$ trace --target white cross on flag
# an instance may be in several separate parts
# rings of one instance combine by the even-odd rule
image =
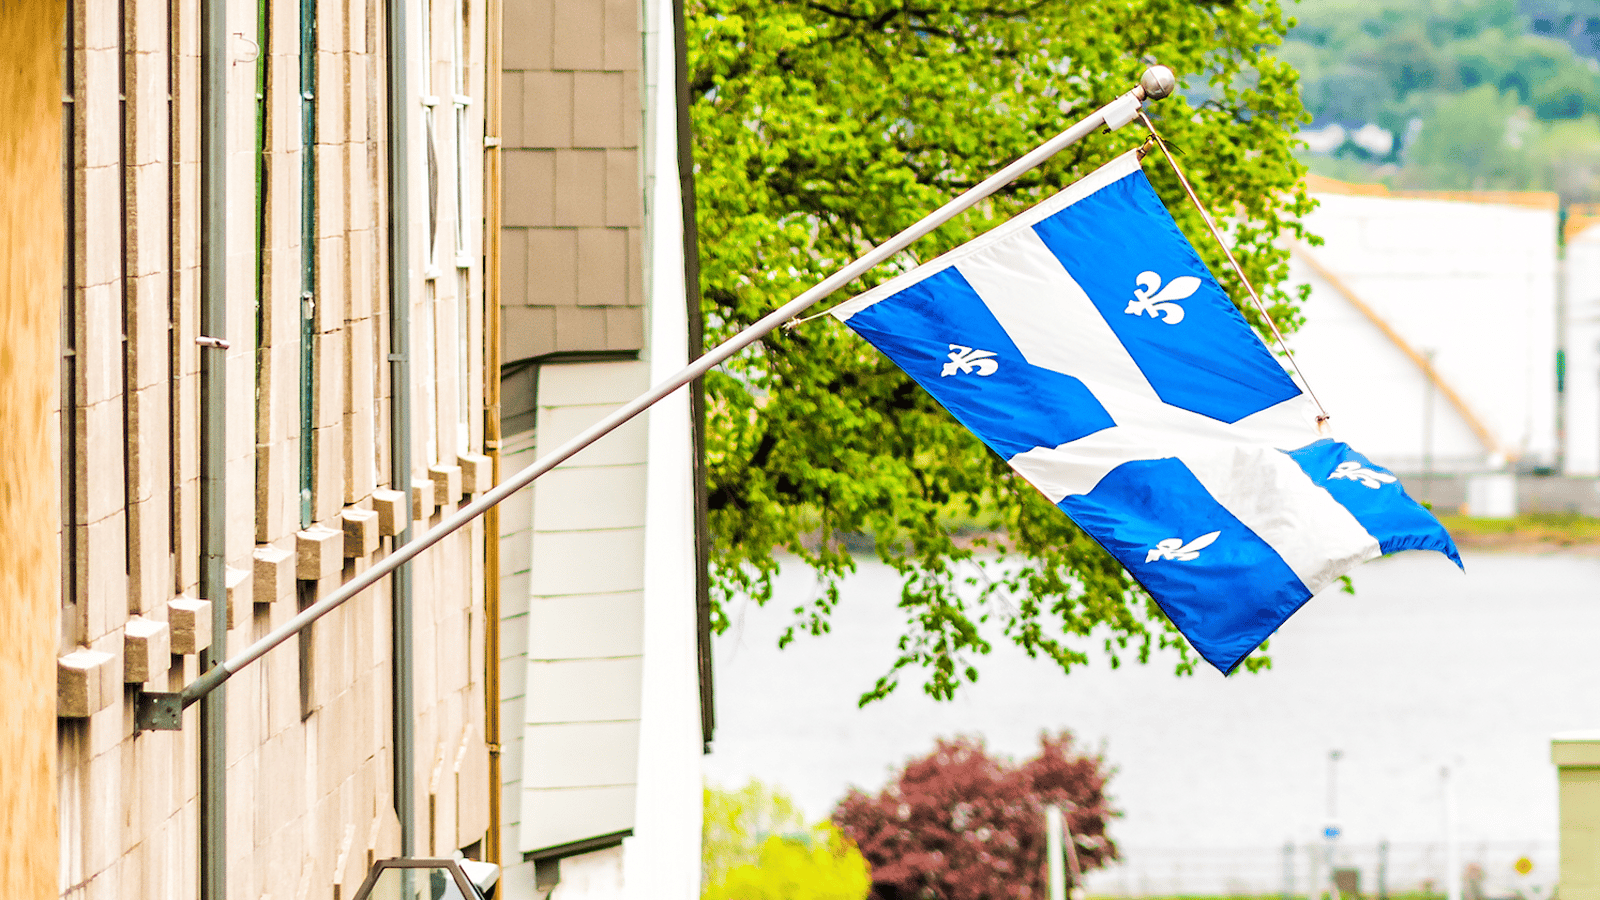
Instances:
[[[1144,586],[1203,658],[1229,673],[1309,598],[1361,562],[1402,549],[1433,549],[1461,564],[1454,543],[1436,519],[1407,495],[1395,477],[1348,446],[1319,436],[1312,402],[1284,370],[1223,292],[1149,185],[1133,152],[987,234],[834,309],[833,314],[877,347],[1114,556]]]

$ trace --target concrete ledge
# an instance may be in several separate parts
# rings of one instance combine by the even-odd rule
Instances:
[[[258,605],[269,605],[277,600],[293,596],[295,577],[294,561],[295,555],[287,550],[269,545],[256,546],[252,556],[253,580],[252,601]]]
[[[134,616],[124,626],[124,651],[123,682],[131,684],[147,684],[157,675],[166,671],[170,664],[171,649],[170,630],[165,622]]]
[[[428,471],[434,487],[434,501],[437,506],[442,507],[457,502],[462,495],[462,467],[440,465],[430,467]]]
[[[381,536],[394,536],[399,534],[407,523],[404,519],[406,513],[404,492],[392,490],[376,490],[372,495],[374,511],[378,514],[378,531]]]
[[[224,571],[227,601],[226,606],[227,628],[231,631],[239,621],[243,621],[247,616],[236,611],[242,606],[249,603],[253,589],[252,572],[226,566]]]
[[[172,655],[185,655],[196,654],[210,646],[212,624],[212,605],[209,601],[180,597],[168,602],[168,622],[170,630],[170,647]]]
[[[370,556],[377,550],[379,543],[379,515],[376,511],[352,507],[345,509],[341,514],[344,538],[343,543],[343,556],[348,559],[361,559]]]
[[[458,462],[462,471],[462,481],[465,492],[474,495],[483,493],[493,487],[492,462],[488,456],[474,453],[458,454]]]
[[[296,577],[303,581],[317,581],[339,574],[342,569],[344,556],[343,552],[344,532],[320,526],[314,526],[296,533]]]
[[[436,493],[432,480],[412,480],[412,499],[413,515],[417,521],[425,521],[431,518],[437,506],[435,498]]]
[[[60,718],[85,718],[110,706],[123,680],[117,677],[114,654],[86,649],[80,649],[58,658],[57,713]]]

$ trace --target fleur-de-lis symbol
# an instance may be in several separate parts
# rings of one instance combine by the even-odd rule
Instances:
[[[1202,282],[1198,277],[1185,275],[1175,278],[1162,289],[1162,278],[1154,271],[1145,271],[1136,278],[1135,299],[1125,308],[1125,313],[1135,315],[1147,314],[1154,318],[1162,319],[1167,324],[1176,325],[1184,319],[1185,311],[1175,302],[1188,298],[1200,288]]]
[[[1170,538],[1159,541],[1155,548],[1147,551],[1146,563],[1160,560],[1191,561],[1198,558],[1200,551],[1214,543],[1220,535],[1220,530],[1199,536],[1185,544],[1181,538]]]
[[[1327,478],[1331,479],[1342,479],[1356,481],[1371,489],[1378,489],[1383,484],[1396,482],[1397,478],[1391,474],[1373,469],[1364,467],[1356,461],[1346,461],[1339,464],[1336,468]]]
[[[955,344],[950,344],[949,362],[942,367],[941,378],[960,373],[974,373],[982,378],[991,375],[998,369],[998,362],[995,358],[996,353]]]

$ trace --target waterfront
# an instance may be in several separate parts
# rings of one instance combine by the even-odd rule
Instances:
[[[889,568],[868,563],[847,583],[831,634],[776,650],[776,637],[796,607],[817,590],[804,570],[787,565],[772,605],[731,609],[734,627],[716,643],[718,727],[715,752],[706,761],[707,782],[730,785],[758,776],[791,792],[813,816],[825,815],[850,786],[879,789],[891,767],[930,748],[934,736],[979,733],[998,751],[1030,755],[1039,730],[1069,728],[1118,768],[1111,792],[1125,816],[1112,825],[1131,871],[1105,874],[1094,883],[1102,889],[1141,892],[1132,871],[1141,858],[1184,853],[1259,857],[1270,866],[1286,842],[1311,842],[1326,820],[1329,749],[1339,749],[1337,803],[1345,840],[1351,847],[1425,845],[1443,836],[1440,766],[1452,762],[1462,846],[1527,847],[1541,878],[1552,874],[1556,823],[1555,777],[1548,753],[1553,732],[1600,727],[1600,558],[1574,554],[1468,553],[1465,575],[1437,555],[1417,553],[1371,563],[1356,571],[1356,595],[1328,592],[1309,603],[1272,639],[1273,670],[1225,679],[1207,667],[1188,678],[1173,677],[1170,657],[1113,671],[1101,663],[1068,675],[1003,643],[979,662],[982,678],[947,704],[934,703],[910,678],[890,700],[857,710],[855,700],[888,666],[898,628],[898,582]],[[1282,881],[1280,861],[1266,873],[1274,892]]]

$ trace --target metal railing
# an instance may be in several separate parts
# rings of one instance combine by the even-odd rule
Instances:
[[[1173,897],[1307,897],[1314,860],[1326,852],[1326,843],[1308,841],[1268,847],[1123,847],[1119,864],[1086,875],[1085,889],[1090,896],[1140,898]],[[1555,841],[1463,841],[1457,846],[1462,868],[1463,897],[1549,900],[1557,880],[1559,848]],[[1359,893],[1364,897],[1444,897],[1446,846],[1441,842],[1379,842],[1340,844],[1335,851],[1335,867],[1355,869],[1359,874]],[[1532,863],[1526,875],[1518,871],[1519,859]]]

